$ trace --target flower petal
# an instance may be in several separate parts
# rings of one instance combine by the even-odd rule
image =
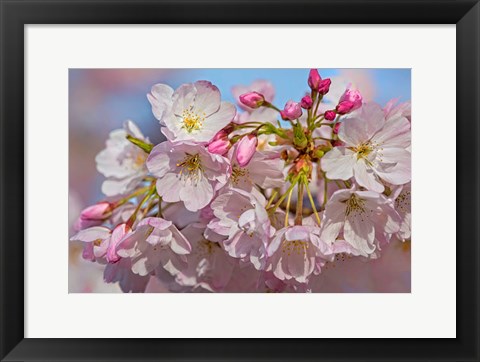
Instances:
[[[347,180],[353,176],[353,168],[356,162],[356,158],[354,152],[344,147],[335,147],[328,152],[322,157],[321,162],[321,166],[323,170],[327,173],[327,178],[333,180]]]
[[[158,193],[164,201],[169,202],[176,202],[180,201],[180,189],[179,180],[176,174],[172,173],[168,173],[161,178],[157,180],[156,185],[156,189]]]
[[[194,83],[196,90],[196,95],[194,105],[194,112],[205,117],[207,117],[219,110],[221,98],[219,89],[209,81],[198,81]]]
[[[179,197],[184,203],[186,208],[190,211],[196,211],[208,205],[213,197],[213,188],[209,181],[203,175],[198,181],[194,182],[188,179],[180,190]]]
[[[384,186],[377,179],[377,177],[373,169],[368,166],[367,165],[364,159],[359,159],[355,164],[354,169],[355,179],[359,185],[364,187],[370,190],[375,191],[380,193],[384,191]]]

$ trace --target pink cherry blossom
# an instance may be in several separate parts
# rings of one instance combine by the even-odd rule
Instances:
[[[361,107],[362,106],[363,98],[361,94],[358,90],[350,88],[350,85],[339,99],[339,106],[344,102],[348,102],[350,103],[349,110],[341,113],[347,113],[355,110]]]
[[[411,187],[410,183],[405,185],[399,186],[392,191],[391,200],[393,200],[395,209],[401,217],[401,222],[400,229],[396,235],[399,239],[403,241],[411,239]]]
[[[286,227],[277,231],[274,238],[267,248],[269,257],[267,270],[271,270],[276,277],[281,280],[287,280],[294,279],[301,283],[307,282],[309,276],[313,273],[316,266],[316,259],[320,256],[331,254],[331,250],[329,246],[321,240],[318,234],[319,229],[315,227],[306,225],[302,226],[297,225]]]
[[[271,225],[265,208],[266,200],[260,192],[253,191],[251,194],[239,189],[231,189],[215,198],[211,205],[215,217],[207,226],[219,235],[223,235],[228,238],[223,242],[223,246],[230,256],[237,258],[248,258],[255,268],[260,270],[265,267],[266,257],[266,247],[275,230]]]
[[[291,100],[289,100],[285,105],[285,106],[282,112],[281,110],[281,115],[283,119],[295,120],[295,119],[299,118],[302,114],[302,110],[300,104]]]
[[[116,252],[116,247],[120,240],[131,232],[131,228],[124,223],[121,223],[112,230],[102,226],[96,226],[82,230],[70,238],[71,241],[81,241],[87,243],[87,245],[84,250],[84,258],[92,260],[101,259],[105,259],[107,262],[112,263],[118,262],[120,258]]]
[[[352,247],[357,250],[360,255],[367,256],[373,253],[376,248],[376,235],[380,232],[385,232],[389,234],[393,234],[399,231],[401,220],[399,214],[395,210],[388,199],[384,195],[371,191],[359,191],[354,188],[350,189],[343,189],[335,192],[328,202],[323,216],[320,235],[321,240],[330,245],[334,245],[341,231],[343,234],[343,238]]]
[[[205,224],[191,224],[182,230],[182,234],[187,238],[192,246],[192,251],[187,256],[187,261],[188,267],[183,269],[177,276],[177,282],[184,286],[197,287],[201,287],[207,290],[216,292],[221,291],[230,280],[235,264],[234,259],[229,256],[222,247],[220,243],[209,240],[204,236]]]
[[[86,259],[93,261],[97,259],[101,259],[105,257],[110,240],[111,236],[111,231],[109,228],[101,226],[95,226],[81,230],[71,237],[69,241],[78,241],[86,243],[84,248],[83,257]]]
[[[183,201],[187,209],[191,211],[196,211],[208,205],[214,196],[215,191],[219,189],[225,185],[230,174],[230,170],[228,160],[218,155],[209,153],[203,146],[187,143],[173,143],[166,141],[154,147],[149,156],[147,162],[147,166],[149,170],[154,176],[158,178],[156,185],[157,192],[165,202],[174,202]]]
[[[228,183],[231,188],[238,188],[249,192],[256,186],[263,188],[269,188],[282,187],[285,182],[285,177],[283,174],[284,161],[279,158],[279,154],[277,153],[265,151],[258,151],[253,154],[249,163],[245,166],[241,166],[236,159],[236,153],[233,148],[228,155],[230,159],[232,173]]]
[[[158,267],[162,267],[173,275],[178,274],[186,265],[186,259],[185,255],[190,253],[191,249],[191,245],[186,239],[171,222],[157,217],[149,217],[140,221],[136,227],[135,231],[125,237],[116,245],[116,253],[122,257],[131,259],[132,271],[136,274],[143,276],[147,275],[152,272]]]
[[[324,156],[321,161],[322,168],[326,173],[328,178],[332,180],[347,180],[353,177],[359,185],[373,191],[383,192],[384,188],[381,179],[394,185],[400,185],[409,182],[411,177],[410,152],[406,150],[410,145],[410,123],[405,117],[396,117],[386,121],[382,110],[377,104],[366,104],[359,112],[343,121],[338,134],[339,139],[343,142],[344,146],[335,147]]]
[[[210,82],[206,81],[198,81],[194,83],[183,84],[170,95],[170,91],[162,85],[156,85],[154,88],[158,90],[155,94],[154,100],[151,95],[149,99],[155,114],[166,127],[167,131],[165,133],[171,141],[184,141],[207,142],[211,140],[215,135],[219,131],[234,119],[236,112],[235,106],[230,103],[221,101],[221,97],[219,89]]]
[[[102,185],[102,191],[105,195],[110,196],[127,193],[132,190],[140,183],[147,173],[145,162],[147,155],[144,151],[130,142],[126,137],[128,134],[143,141],[148,142],[136,125],[131,121],[127,121],[124,125],[124,129],[119,129],[111,132],[109,138],[106,143],[106,148],[96,156],[97,170],[107,178]]]
[[[145,292],[147,285],[149,281],[149,276],[143,276],[133,273],[131,269],[132,269],[131,260],[127,258],[122,258],[119,262],[111,264],[107,264],[104,271],[104,281],[107,283],[118,283],[119,286],[124,293],[141,293]]]

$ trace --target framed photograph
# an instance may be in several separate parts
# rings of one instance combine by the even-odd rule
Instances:
[[[2,361],[59,360],[160,360],[316,360],[479,361],[478,339],[479,214],[479,150],[480,6],[477,1],[299,1],[228,2],[196,1],[0,1],[1,7],[1,229],[0,357]]]

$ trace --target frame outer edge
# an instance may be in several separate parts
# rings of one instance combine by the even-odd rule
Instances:
[[[4,357],[24,339],[24,199],[24,69],[24,28],[23,15],[14,3],[0,0],[1,26],[1,53],[0,57],[1,65],[0,112],[0,191],[0,281],[1,285],[0,312],[0,359]]]
[[[466,67],[461,71],[457,62],[457,84],[474,84],[467,87],[471,93],[457,92],[457,115],[462,117],[466,116],[475,119],[468,124],[472,128],[462,134],[462,142],[468,143],[472,141],[471,148],[458,144],[459,151],[457,159],[464,157],[468,162],[463,163],[458,173],[459,181],[468,180],[457,185],[471,188],[475,193],[468,198],[462,194],[459,199],[466,210],[461,211],[457,227],[470,231],[474,231],[474,235],[469,235],[474,244],[474,250],[461,249],[459,255],[466,260],[465,266],[457,264],[457,269],[470,274],[472,279],[463,283],[462,296],[463,305],[457,304],[457,308],[464,308],[475,311],[475,315],[470,315],[463,319],[471,319],[470,325],[475,332],[472,336],[459,336],[469,341],[469,351],[463,350],[463,354],[454,360],[479,360],[478,332],[479,320],[478,306],[479,296],[479,229],[478,222],[480,199],[479,187],[480,171],[478,166],[480,134],[479,119],[480,56],[479,51],[480,7],[478,3],[457,23],[457,47],[460,34],[464,34],[465,46],[457,48],[463,50],[460,58],[457,51],[457,59],[461,58]],[[21,205],[8,210],[14,230],[18,223],[23,223],[23,183],[15,183],[15,179],[24,176],[23,165],[23,148],[14,142],[22,141],[24,126],[15,127],[11,124],[23,120],[23,69],[14,63],[23,57],[24,35],[23,31],[24,17],[18,10],[23,7],[15,7],[13,2],[0,0],[1,44],[0,95],[0,219],[3,223],[6,219],[6,205],[13,201]],[[0,233],[1,300],[0,305],[0,359],[7,361],[30,359],[23,347],[28,347],[27,340],[22,341],[24,332],[23,285],[14,285],[24,277],[23,266],[23,244],[5,242],[9,238],[20,239],[16,230],[10,231],[1,226]],[[34,359],[43,359],[55,358],[55,351],[44,351],[44,355],[37,354]],[[6,149],[22,151],[10,160],[6,156]],[[468,292],[473,287],[476,291],[473,300]],[[9,95],[4,91],[9,84]],[[60,5],[67,1],[54,1]],[[30,350],[40,352],[42,348]],[[466,153],[473,150],[473,154]],[[6,177],[7,170],[10,176]],[[470,171],[473,165],[474,171]]]
[[[457,209],[457,337],[461,339],[463,348],[463,360],[479,361],[480,357],[479,332],[480,319],[479,306],[480,294],[479,281],[480,249],[479,245],[480,240],[480,129],[480,3],[477,2],[470,10],[457,24],[457,86],[461,85],[457,90],[456,104],[457,110],[457,117],[456,124],[461,127],[457,130],[457,190],[464,190],[456,195],[462,207]],[[471,279],[458,280],[459,274]],[[464,243],[471,243],[471,246],[465,247]],[[459,321],[465,324],[460,327]],[[474,311],[472,316],[468,311]],[[462,286],[458,291],[458,284]]]

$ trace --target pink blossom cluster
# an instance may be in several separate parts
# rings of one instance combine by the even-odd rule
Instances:
[[[171,291],[182,292],[308,292],[326,266],[348,256],[367,260],[381,257],[382,247],[393,240],[410,241],[411,120],[409,103],[398,104],[394,99],[384,106],[364,101],[359,90],[349,86],[335,103],[326,103],[323,98],[329,91],[331,80],[322,78],[316,69],[311,69],[307,81],[309,91],[297,101],[289,100],[282,109],[273,104],[275,90],[269,81],[258,81],[249,86],[234,86],[233,93],[238,101],[237,105],[222,100],[219,88],[207,81],[184,84],[174,90],[166,84],[155,84],[147,96],[166,141],[153,145],[132,121],[127,121],[123,128],[111,132],[104,149],[96,157],[98,171],[106,177],[101,187],[106,198],[82,211],[75,226],[77,232],[69,240],[83,243],[83,258],[104,265],[105,282],[119,282],[124,292],[143,292],[152,277]]]

